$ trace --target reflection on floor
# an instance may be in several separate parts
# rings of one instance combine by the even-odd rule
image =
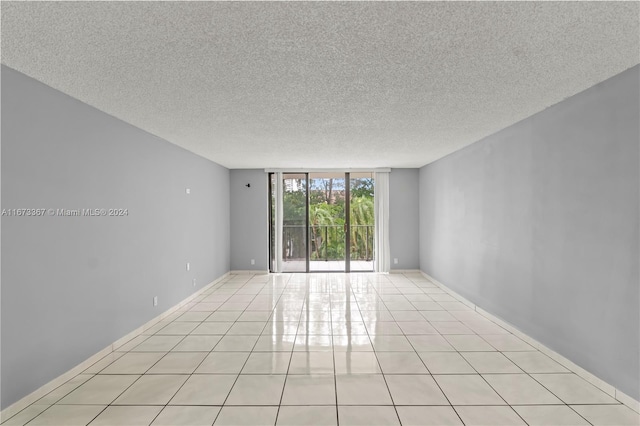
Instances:
[[[308,425],[399,425],[534,425],[638,424],[639,415],[496,324],[457,301],[419,274],[299,274],[253,275],[233,275],[208,290],[189,305],[140,335],[9,420],[6,424],[52,425]]]
[[[345,271],[345,261],[310,261],[310,271],[317,271],[324,272],[322,271],[332,272]],[[289,260],[283,261],[283,271],[288,272],[306,272],[306,262],[303,258],[302,260]],[[351,271],[364,272],[372,272],[374,269],[374,265],[373,261],[351,261],[350,264]]]

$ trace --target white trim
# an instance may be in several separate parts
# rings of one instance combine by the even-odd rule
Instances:
[[[421,271],[418,269],[391,269],[389,273],[394,274],[403,274],[418,273],[418,275]]]
[[[78,365],[42,386],[30,394],[17,401],[0,412],[0,422],[1,424],[32,404],[85,370],[98,361],[113,351],[112,345],[103,349]]]
[[[332,172],[348,173],[367,172],[390,172],[392,168],[328,168],[326,169],[320,168],[265,168],[265,173],[308,173],[319,172],[323,173]]]
[[[640,402],[627,395],[623,392],[617,389],[615,389],[615,399],[621,402],[633,410],[638,413],[640,413]]]
[[[206,290],[223,280],[231,274],[231,272],[227,272],[212,282],[203,287],[180,302],[136,329],[106,347],[71,369],[64,373],[17,401],[0,412],[0,423],[14,416],[24,409],[82,372],[121,346],[144,332],[159,322],[166,318],[201,294]]]
[[[615,399],[636,412],[640,414],[640,402],[622,392],[613,386],[564,357],[521,331],[509,323],[498,317],[484,310],[438,281],[423,271],[420,271],[423,276],[449,294],[474,310],[512,333],[524,341],[540,351],[580,377],[592,384]]]
[[[262,275],[268,275],[270,271],[266,270],[234,270],[230,271],[231,276],[232,275],[243,275],[247,274]]]

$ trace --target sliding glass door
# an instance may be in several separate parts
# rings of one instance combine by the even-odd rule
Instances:
[[[349,223],[350,271],[374,271],[374,237],[375,233],[374,210],[374,174],[370,172],[366,173],[349,173],[349,186],[350,190],[349,207],[350,212],[349,219]]]
[[[272,173],[269,177],[270,223],[270,249],[271,271],[288,272],[330,272],[373,271],[374,241],[374,188],[373,173],[315,172],[311,173]]]
[[[282,211],[283,222],[282,231],[282,272],[306,272],[308,269],[308,228],[306,219],[308,215],[308,180],[306,172],[297,174],[285,173],[283,176],[282,192],[283,190]]]
[[[310,271],[346,271],[347,237],[346,226],[346,206],[347,202],[345,173],[309,173],[310,187],[309,210],[310,248]]]

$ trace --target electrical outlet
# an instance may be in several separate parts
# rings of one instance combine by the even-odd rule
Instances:
[[[394,258],[394,264],[398,264],[399,262],[398,258]]]
[[[195,286],[196,286],[196,281],[195,277],[192,281],[192,285]]]
[[[188,261],[186,264],[186,271],[190,271],[190,264]]]
[[[159,297],[155,296],[153,298],[153,305],[154,307],[158,305],[158,298]]]
[[[186,188],[185,191],[187,195],[190,194],[191,191],[190,188]]]
[[[252,264],[250,265],[255,265],[255,259],[251,259],[250,263]]]

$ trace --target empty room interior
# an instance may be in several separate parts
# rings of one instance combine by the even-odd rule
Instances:
[[[0,423],[13,425],[640,425],[640,387],[640,2],[41,2],[1,1],[1,260]]]

